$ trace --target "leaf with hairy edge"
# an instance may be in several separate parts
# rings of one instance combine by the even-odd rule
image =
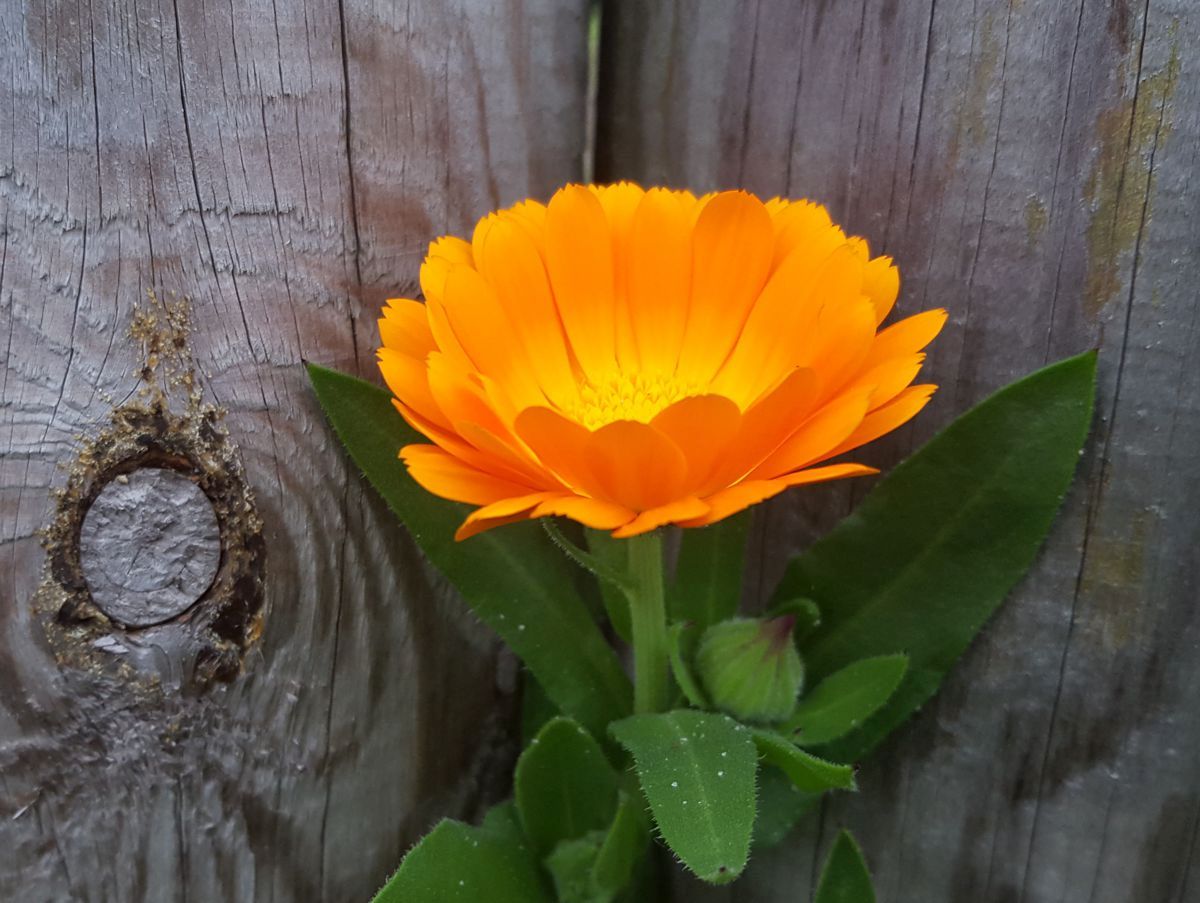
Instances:
[[[687,868],[703,880],[719,884],[734,880],[746,866],[755,813],[755,775],[758,759],[749,731],[723,714],[678,710],[666,713],[634,715],[610,726],[611,734],[633,755],[639,780],[662,838]]]
[[[701,632],[707,627],[736,615],[740,599],[743,563],[751,512],[745,511],[702,528],[687,529],[682,532],[680,551],[674,579],[668,587],[667,599],[671,620],[694,622]]]
[[[396,456],[403,445],[425,441],[402,420],[385,390],[350,376],[310,364],[308,369],[317,397],[352,458],[402,521],[433,564],[449,577],[478,616],[500,635],[533,672],[553,702],[599,737],[609,722],[627,714],[631,707],[631,686],[617,658],[575,594],[567,560],[551,546],[535,523],[515,524],[479,535],[463,543],[454,541],[454,531],[471,509],[429,494],[414,482]]]
[[[823,870],[814,903],[875,903],[876,899],[868,869],[859,847],[847,831],[841,831],[834,844]]]
[[[800,790],[807,793],[818,793],[832,789],[857,789],[852,766],[826,761],[796,747],[791,741],[775,732],[756,728],[752,732],[758,754],[768,763],[780,769],[793,783]]]
[[[999,391],[954,422],[879,483],[854,513],[790,564],[775,598],[812,597],[820,607],[823,623],[804,645],[803,655],[811,677],[820,680],[866,656],[905,652],[910,660],[908,672],[890,701],[861,727],[829,748],[829,755],[847,762],[865,755],[932,696],[941,680],[1035,557],[1070,484],[1092,419],[1096,356],[1091,352],[1051,365]]]
[[[907,668],[907,655],[889,655],[860,660],[829,676],[802,699],[793,715],[780,727],[780,732],[791,737],[795,743],[804,746],[825,744],[849,733],[885,704],[899,685]]]
[[[417,901],[438,901],[442,903],[479,903],[482,899],[494,903],[554,903],[554,898],[544,883],[533,850],[499,818],[492,824],[477,828],[453,820],[443,820],[409,852],[394,875],[374,899],[374,903],[413,903]]]
[[[577,838],[590,831],[606,828],[614,815],[617,804],[617,777],[596,740],[575,721],[559,716],[546,723],[519,758],[514,775],[514,796],[521,823],[532,844],[543,856],[562,841]]]

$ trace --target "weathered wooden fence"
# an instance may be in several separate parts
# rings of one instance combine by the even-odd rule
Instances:
[[[233,3],[0,0],[0,323],[6,332],[0,394],[0,898],[18,900],[363,900],[438,814],[468,814],[498,792],[509,757],[514,668],[422,561],[331,439],[304,380],[303,359],[372,375],[376,308],[386,296],[411,293],[427,237],[465,229],[486,210],[579,177],[588,130],[585,0]],[[595,147],[596,177],[813,197],[901,264],[903,312],[944,305],[952,316],[926,367],[943,388],[926,415],[875,451],[887,466],[988,391],[1050,360],[1094,346],[1101,348],[1099,417],[1077,483],[1041,560],[927,710],[860,771],[861,795],[828,800],[782,848],[759,855],[747,879],[716,892],[679,881],[679,900],[806,900],[820,854],[838,826],[853,827],[876,870],[881,901],[1183,903],[1200,898],[1200,570],[1200,10],[1188,0],[1021,0],[999,1],[621,0],[604,4]],[[141,463],[183,467],[229,504],[217,513],[239,543],[220,558],[221,645],[199,648],[183,623],[129,632],[103,630],[72,594],[81,563],[69,553],[91,474],[131,448]],[[747,602],[761,601],[786,559],[850,509],[863,488],[837,485],[771,502],[758,513]],[[202,548],[204,524],[165,524]],[[177,298],[191,299],[191,328],[181,323]],[[225,438],[204,403],[225,409]]]

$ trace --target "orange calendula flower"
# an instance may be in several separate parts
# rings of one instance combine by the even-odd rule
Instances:
[[[708,525],[793,486],[873,473],[875,469],[853,463],[824,463],[905,423],[926,404],[935,386],[912,384],[924,359],[923,351],[947,319],[944,310],[925,311],[879,331],[897,296],[900,278],[889,257],[871,258],[865,240],[844,235],[820,204],[759,199],[739,190],[705,196],[623,183],[610,186],[566,186],[546,205],[530,200],[480,219],[470,242],[447,236],[433,242],[420,274],[425,301],[391,299],[380,321],[380,368],[404,418],[433,443],[406,446],[400,453],[417,483],[438,496],[478,506],[456,533],[459,539],[518,520],[559,514],[625,538],[672,523],[687,527]]]

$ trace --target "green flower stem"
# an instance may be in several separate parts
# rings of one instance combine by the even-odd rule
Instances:
[[[668,661],[669,647],[667,637],[661,535],[656,531],[626,540],[628,554],[629,586],[626,592],[630,606],[635,674],[634,709],[636,713],[650,713],[664,711],[668,705]]]

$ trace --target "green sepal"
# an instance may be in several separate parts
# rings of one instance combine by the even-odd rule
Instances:
[[[771,618],[791,615],[795,619],[792,631],[793,640],[797,643],[801,643],[819,628],[821,620],[819,608],[813,600],[801,597],[787,600],[772,607],[766,616]]]

